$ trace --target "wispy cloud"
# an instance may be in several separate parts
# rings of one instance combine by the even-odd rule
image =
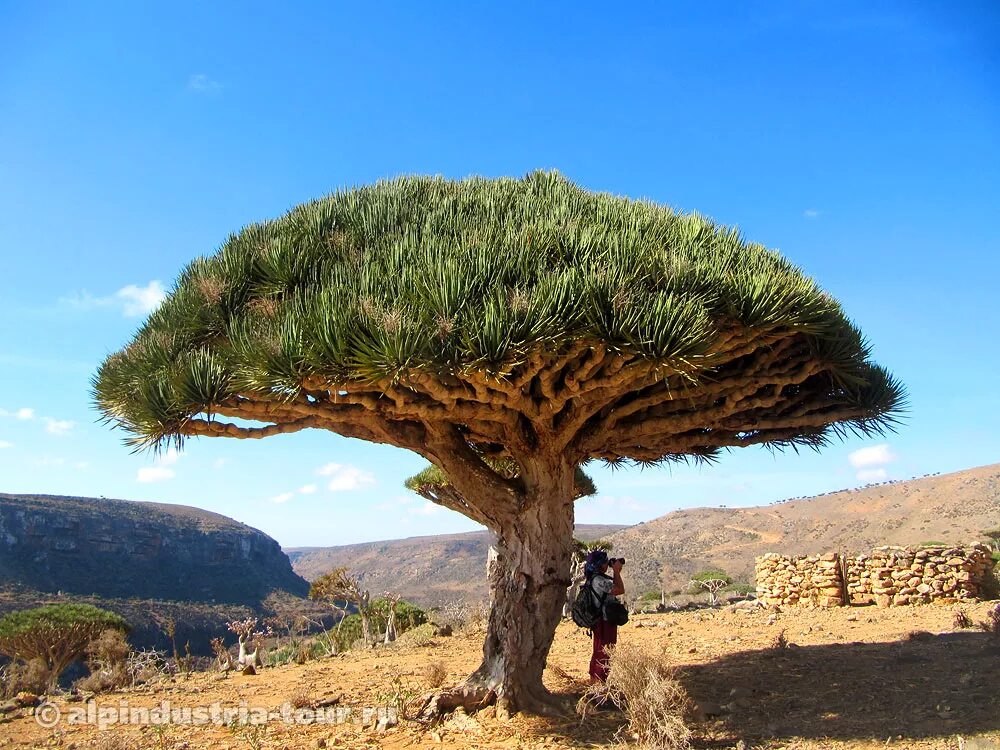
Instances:
[[[271,498],[271,502],[280,504],[285,503],[292,499],[294,497],[294,493],[290,492],[285,492]]]
[[[146,315],[157,309],[166,296],[166,289],[159,280],[153,280],[144,286],[130,284],[107,296],[96,296],[85,290],[77,292],[58,301],[62,304],[80,310],[109,309],[118,309],[125,317],[134,317]]]
[[[12,411],[4,409],[0,409],[0,417],[12,418],[17,420],[26,422],[38,419],[44,423],[46,431],[50,434],[58,436],[66,436],[71,432],[76,423],[70,420],[65,420],[47,416],[38,417],[33,408],[27,407],[22,407]]]
[[[819,217],[821,213],[818,209],[812,208],[808,208],[803,211],[803,216],[808,219],[815,219]]]
[[[318,489],[316,483],[310,483],[299,488],[298,492],[301,494],[314,494]]]
[[[0,440],[0,449],[7,449],[13,447],[13,443],[4,440]]]
[[[897,459],[888,444],[880,444],[859,449],[848,455],[848,460],[852,467],[858,470],[856,476],[858,480],[867,482],[885,481],[888,477],[888,472],[884,467]]]
[[[345,465],[337,463],[329,463],[317,469],[317,475],[329,477],[327,488],[332,492],[357,490],[364,486],[375,484],[375,478],[371,473],[350,465]]]
[[[204,73],[196,73],[190,75],[188,80],[187,89],[200,93],[209,93],[217,91],[222,88],[221,84]]]
[[[25,407],[10,411],[4,409],[0,409],[0,417],[7,417],[22,420],[30,420],[34,418],[35,414],[34,409]]]
[[[151,483],[169,480],[177,474],[172,467],[176,464],[179,459],[179,454],[175,449],[171,448],[156,458],[152,466],[143,467],[138,470],[136,480],[141,483]]]
[[[48,433],[58,436],[67,436],[72,430],[76,423],[69,420],[61,420],[50,417],[42,417],[45,424],[45,428]]]
[[[415,508],[411,508],[408,512],[412,515],[420,515],[427,516],[436,514],[442,510],[442,506],[436,504],[427,500],[425,503]]]
[[[212,468],[217,470],[222,468],[228,463],[228,459],[224,458],[216,458],[212,463]]]

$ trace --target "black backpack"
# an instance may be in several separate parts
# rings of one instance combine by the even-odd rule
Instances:
[[[603,617],[603,606],[606,595],[598,596],[592,587],[591,580],[587,580],[580,588],[571,609],[571,615],[575,625],[591,631]]]

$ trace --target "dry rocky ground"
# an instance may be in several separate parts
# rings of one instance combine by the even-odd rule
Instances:
[[[859,608],[692,612],[636,616],[620,633],[678,666],[681,681],[708,715],[695,724],[695,748],[785,748],[808,749],[941,748],[969,750],[1000,747],[1000,639],[974,629],[955,628],[956,607],[929,605],[889,609]],[[450,748],[595,748],[611,746],[624,718],[619,712],[602,712],[584,721],[569,713],[562,721],[519,716],[503,720],[488,709],[472,717],[458,716],[433,729],[405,720],[382,732],[348,723],[299,725],[272,719],[263,731],[216,726],[120,727],[100,731],[95,727],[61,725],[45,730],[27,715],[0,724],[0,747],[131,748],[190,750],[197,748]],[[153,689],[142,687],[96,698],[101,707],[152,706],[168,700],[173,708],[221,705],[277,708],[285,703],[360,707],[385,705],[398,698],[414,708],[428,689],[428,665],[441,661],[446,672],[445,684],[455,683],[476,665],[482,633],[469,632],[418,643],[406,638],[392,647],[268,669],[256,675],[200,673]],[[546,673],[549,688],[571,697],[583,691],[590,645],[585,635],[569,623],[560,626]],[[979,603],[964,608],[974,622],[983,620],[990,605]],[[81,703],[54,701],[64,714]],[[789,646],[774,648],[782,632]]]

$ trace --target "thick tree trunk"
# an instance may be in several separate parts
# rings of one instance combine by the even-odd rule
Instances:
[[[529,502],[496,532],[496,558],[490,563],[491,606],[482,664],[459,690],[437,697],[431,710],[440,713],[461,705],[470,710],[496,700],[502,710],[549,714],[561,711],[560,703],[543,687],[542,674],[566,597],[572,553],[573,523],[574,471],[568,467],[550,465],[539,480]]]

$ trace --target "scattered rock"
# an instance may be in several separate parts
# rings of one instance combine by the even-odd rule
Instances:
[[[703,717],[708,718],[721,716],[728,712],[726,708],[716,703],[709,701],[699,701],[696,703],[698,713],[702,715]]]
[[[37,706],[40,702],[39,696],[29,691],[22,691],[17,693],[14,699],[20,707],[27,708]]]

